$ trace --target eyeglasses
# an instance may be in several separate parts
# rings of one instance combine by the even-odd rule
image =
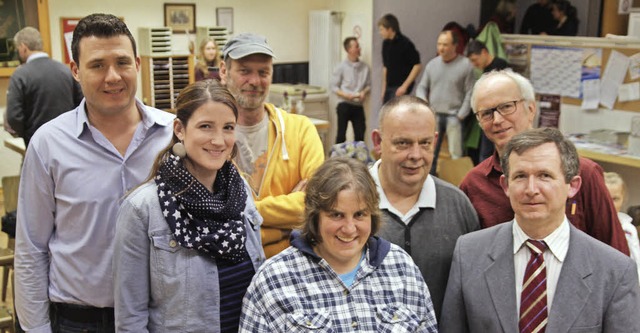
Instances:
[[[517,103],[524,101],[524,99],[519,99],[521,100],[516,100],[507,102],[500,104],[496,107],[483,110],[474,113],[479,122],[488,122],[494,120],[494,112],[498,112],[502,116],[509,115],[513,113],[517,110]]]

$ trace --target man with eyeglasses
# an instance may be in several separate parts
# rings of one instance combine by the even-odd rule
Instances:
[[[489,140],[494,143],[496,151],[494,155],[480,163],[469,172],[461,183],[460,187],[470,200],[477,211],[482,229],[514,219],[514,213],[508,198],[501,187],[499,179],[503,173],[500,164],[500,159],[507,144],[513,136],[532,128],[537,109],[534,90],[529,80],[510,70],[503,70],[484,74],[474,86],[471,97],[471,106],[481,128]],[[566,214],[570,222],[579,229],[628,255],[629,249],[612,200],[606,196],[607,189],[604,183],[603,170],[599,165],[586,158],[580,158],[580,173],[583,183],[577,194],[566,202]]]

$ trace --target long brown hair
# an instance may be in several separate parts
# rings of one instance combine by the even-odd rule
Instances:
[[[176,100],[176,118],[186,127],[190,118],[198,108],[210,101],[223,104],[231,108],[237,122],[238,114],[238,110],[236,101],[227,88],[218,81],[210,79],[196,82],[191,84],[181,91]],[[166,160],[171,152],[173,145],[180,141],[174,131],[170,144],[159,153],[154,162],[150,173],[144,184],[155,177],[160,167]],[[234,144],[231,158],[235,157],[238,147]]]
[[[209,72],[209,68],[208,70],[209,65],[205,57],[204,52],[207,44],[211,41],[214,45],[216,50],[216,54],[213,63],[213,67],[219,67],[221,60],[221,53],[219,48],[214,38],[208,37],[201,41],[199,48],[198,56],[198,60],[195,66],[197,70],[201,71],[206,78]]]

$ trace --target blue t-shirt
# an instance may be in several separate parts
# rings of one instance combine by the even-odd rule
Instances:
[[[338,275],[343,282],[344,282],[347,287],[351,287],[355,279],[356,275],[357,272],[360,267],[362,262],[364,259],[365,255],[365,251],[363,251],[362,254],[361,258],[356,267],[351,271],[347,273]]]

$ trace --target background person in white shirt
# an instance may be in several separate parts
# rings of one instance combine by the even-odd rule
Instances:
[[[366,126],[365,112],[363,106],[364,100],[370,89],[370,85],[371,75],[369,66],[365,63],[359,60],[361,49],[356,37],[347,37],[343,43],[344,48],[347,53],[347,59],[338,65],[333,72],[331,83],[331,91],[336,94],[339,100],[337,107],[338,124],[335,144],[345,142],[348,122],[351,122],[353,129],[355,141],[364,141]]]
[[[625,182],[620,175],[614,172],[605,172],[604,175],[605,184],[613,201],[615,207],[618,213],[618,218],[620,222],[628,243],[631,258],[635,260],[638,267],[638,271],[640,276],[640,243],[636,226],[634,226],[632,222],[633,218],[626,213],[622,212],[622,207],[627,198],[626,195],[627,191]]]

